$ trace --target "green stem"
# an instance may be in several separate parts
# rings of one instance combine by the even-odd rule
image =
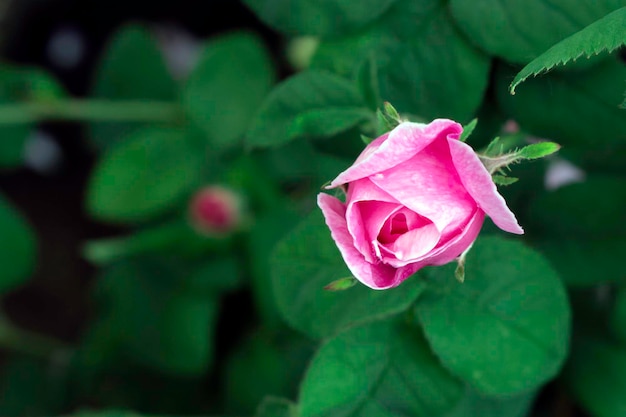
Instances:
[[[18,353],[22,353],[42,358],[47,358],[53,353],[68,349],[67,345],[60,341],[37,333],[24,330],[16,326],[7,319],[4,315],[0,315],[0,348],[8,349]]]
[[[90,121],[141,122],[176,122],[182,118],[182,111],[176,103],[164,101],[124,100],[120,101],[106,100],[65,99],[40,102],[29,102],[6,104],[0,105],[0,125],[32,123],[47,120]]]

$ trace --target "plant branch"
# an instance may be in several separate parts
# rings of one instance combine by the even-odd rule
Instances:
[[[0,125],[33,123],[51,120],[86,121],[137,122],[176,122],[182,118],[182,111],[176,103],[164,101],[121,100],[64,99],[39,102],[28,102],[5,104],[0,105]]]

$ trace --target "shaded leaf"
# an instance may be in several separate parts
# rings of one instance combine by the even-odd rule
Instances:
[[[88,186],[87,207],[89,213],[97,219],[115,222],[133,222],[149,220],[171,209],[197,184],[202,167],[203,157],[188,140],[182,131],[170,129],[143,129],[136,132],[128,139],[109,150],[98,163],[92,175]]]
[[[299,399],[300,417],[335,416],[386,416],[395,415],[426,416],[441,415],[452,408],[461,398],[463,391],[462,385],[441,366],[418,329],[412,329],[405,325],[391,321],[383,321],[351,329],[327,341],[319,350],[311,362],[301,386]]]
[[[254,115],[272,86],[276,77],[270,56],[260,39],[251,33],[243,32],[236,32],[211,40],[204,46],[197,65],[190,75],[182,91],[183,105],[191,120],[204,131],[210,144],[219,149],[231,147],[239,143],[247,129]]]
[[[450,9],[458,25],[470,39],[490,54],[495,55],[510,62],[526,64],[556,43],[580,30],[600,18],[624,5],[622,0],[554,0],[550,1],[536,0],[488,0],[477,3],[465,0],[451,0]]]
[[[275,146],[300,138],[309,138],[328,137],[346,130],[371,117],[373,113],[367,107],[354,85],[348,81],[334,75],[317,71],[308,71],[293,76],[275,88],[264,103],[246,135],[247,144],[254,147]]]
[[[168,71],[165,61],[154,38],[146,28],[133,24],[122,27],[112,36],[100,60],[95,76],[92,89],[92,97],[98,99],[123,100],[138,99],[172,101],[176,99],[178,87]],[[147,127],[146,123],[99,122],[90,124],[90,137],[95,146],[101,150],[107,149],[125,138],[136,129]]]
[[[344,76],[356,77],[367,60],[374,58],[377,71],[380,97],[392,103],[401,114],[413,114],[426,119],[445,117],[461,121],[470,119],[481,104],[488,80],[489,66],[489,57],[474,47],[458,30],[449,13],[447,0],[431,0],[416,2],[409,0],[398,0],[385,14],[364,29],[351,34],[322,41],[313,59],[312,67],[329,70]]]
[[[511,78],[511,70],[500,66],[496,71],[496,92],[497,98],[504,111],[517,121],[527,131],[536,136],[551,139],[566,147],[570,145],[584,145],[594,147],[600,144],[604,145],[620,143],[626,138],[626,113],[617,107],[623,99],[621,85],[626,77],[626,67],[616,56],[612,56],[587,70],[553,72],[541,77],[527,80],[524,87],[513,96],[509,94],[508,88]]]
[[[626,45],[626,6],[603,17],[571,36],[561,41],[532,61],[519,72],[509,87],[511,94],[515,94],[515,88],[529,77],[548,71],[554,67],[567,64],[571,60],[576,60],[583,56],[589,58],[602,52],[611,52],[621,46]]]
[[[485,237],[476,241],[466,260],[466,278],[463,284],[453,281],[453,265],[431,268],[427,272],[433,281],[428,290],[418,301],[416,311],[433,350],[449,370],[466,381],[479,392],[489,396],[518,394],[539,387],[555,376],[563,363],[568,350],[570,323],[570,313],[567,297],[559,278],[542,256],[518,242],[495,237]]]
[[[364,0],[357,3],[350,0],[318,0],[314,1],[300,0],[244,0],[244,3],[250,7],[264,22],[288,34],[335,35],[348,32],[365,25],[385,12],[396,0]]]
[[[36,237],[31,229],[29,225],[21,215],[4,197],[0,196],[0,229],[2,233],[0,240],[0,264],[2,267],[0,270],[0,293],[5,293],[25,282],[36,266]]]
[[[393,315],[406,310],[424,289],[424,284],[418,275],[411,278],[400,287],[383,291],[376,291],[360,284],[346,291],[334,292],[325,291],[324,286],[336,279],[351,275],[332,239],[329,231],[320,212],[316,210],[277,245],[270,261],[273,286],[277,304],[285,320],[295,328],[317,338],[327,337],[351,326]]]

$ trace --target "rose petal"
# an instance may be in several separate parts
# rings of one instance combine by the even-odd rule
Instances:
[[[386,140],[379,138],[367,147],[352,166],[340,174],[327,188],[333,188],[375,174],[393,167],[411,158],[438,138],[458,138],[463,129],[460,124],[447,119],[437,119],[426,125],[417,123],[403,122],[390,132]]]
[[[367,286],[374,289],[383,289],[398,285],[396,277],[398,273],[395,269],[390,266],[381,263],[377,264],[373,264],[366,261],[362,254],[354,247],[352,237],[348,231],[345,216],[345,208],[342,202],[336,198],[326,194],[320,193],[317,200],[318,204],[325,218],[326,223],[330,229],[332,237],[349,269],[355,278]]]
[[[364,256],[367,261],[373,263],[380,261],[375,252],[374,243],[381,229],[389,217],[403,207],[399,204],[376,201],[357,201],[357,202],[349,204],[346,213],[347,225],[348,229],[354,240],[354,245]]]
[[[378,226],[379,216],[385,216],[391,213],[367,213],[364,217],[357,204],[363,202],[378,202],[382,204],[381,209],[385,207],[393,211],[392,205],[398,208],[399,204],[395,199],[372,183],[369,179],[365,178],[351,183],[348,188],[346,217],[347,221],[348,229],[354,240],[354,244],[357,248],[365,257],[368,262],[376,262],[377,259],[372,242],[376,237],[384,221]],[[378,217],[369,220],[368,215],[374,215]],[[370,234],[366,236],[366,231],[370,231]]]
[[[467,225],[464,226],[460,235],[459,235],[442,246],[436,249],[427,256],[428,265],[442,265],[452,261],[456,258],[472,244],[476,239],[482,227],[484,220],[484,213],[482,210],[478,209],[474,215],[472,216]]]
[[[491,176],[475,153],[473,149],[466,144],[457,140],[448,140],[452,159],[465,188],[483,211],[490,216],[494,223],[501,229],[508,232],[518,234],[525,233],[516,220],[515,216],[507,206],[503,197],[499,194]]]
[[[442,233],[448,229],[454,229],[465,223],[475,210],[476,204],[463,185],[457,174],[448,149],[447,141],[441,140],[432,143],[424,150],[403,163],[385,171],[369,177],[372,182],[414,212],[431,220]]]
[[[402,267],[415,262],[428,255],[431,250],[436,246],[441,236],[441,234],[434,224],[431,223],[420,228],[408,231],[402,235],[394,242],[385,246],[393,254],[394,258],[384,260],[393,267]]]

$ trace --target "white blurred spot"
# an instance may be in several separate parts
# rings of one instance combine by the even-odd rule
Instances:
[[[63,153],[59,146],[49,134],[38,130],[34,130],[30,137],[27,139],[24,152],[25,165],[30,168],[42,174],[51,174],[57,171],[60,166],[63,159]]]
[[[173,77],[178,80],[185,79],[196,65],[200,54],[200,44],[198,40],[182,28],[175,26],[160,26],[156,28],[155,34],[169,70]]]
[[[565,185],[573,183],[582,182],[586,179],[586,174],[584,171],[568,161],[557,157],[553,157],[550,162],[544,179],[544,184],[547,190],[554,190]]]
[[[56,30],[51,37],[47,46],[47,54],[52,63],[58,67],[66,69],[70,69],[76,67],[83,59],[85,52],[85,41],[83,36],[77,29],[69,27],[63,27]]]

